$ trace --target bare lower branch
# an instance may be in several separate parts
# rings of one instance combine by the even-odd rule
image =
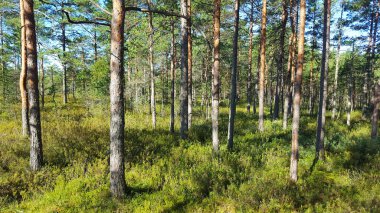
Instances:
[[[140,8],[138,7],[129,6],[125,8],[125,11],[137,11],[142,12],[149,13],[149,12],[163,15],[168,16],[172,16],[182,18],[188,19],[188,17],[177,13],[166,11],[164,11],[153,9]]]
[[[75,21],[71,19],[69,13],[67,11],[63,10],[62,9],[63,14],[64,12],[66,16],[69,23],[74,24],[94,24],[106,26],[110,26],[110,23],[97,22],[92,20],[87,20]]]

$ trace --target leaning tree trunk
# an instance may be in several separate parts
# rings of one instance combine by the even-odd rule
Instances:
[[[188,40],[187,19],[183,18],[181,18],[181,37],[182,41],[181,46],[182,46],[181,51],[181,79],[180,102],[180,118],[181,122],[180,133],[182,139],[186,139],[187,137],[188,125]],[[182,16],[187,16],[187,0],[181,0],[181,12]]]
[[[340,55],[341,39],[343,31],[342,30],[342,26],[343,8],[343,4],[342,2],[341,9],[341,13],[340,18],[338,21],[338,32],[339,30],[338,36],[337,53],[335,67],[335,75],[334,82],[333,97],[333,101],[332,99],[333,106],[332,119],[335,119],[336,115],[337,102],[336,98],[337,99],[336,95],[337,95],[338,84],[338,80],[339,68]]]
[[[234,29],[233,50],[232,59],[231,80],[231,84],[230,105],[229,121],[228,128],[228,145],[227,145],[229,150],[232,150],[233,146],[234,128],[234,123],[236,111],[236,103],[237,77],[238,52],[238,40],[239,18],[239,7],[240,5],[239,0],[235,0],[235,10],[234,14],[235,18]]]
[[[21,113],[22,117],[22,135],[25,136],[29,135],[30,132],[29,125],[28,110],[29,106],[27,90],[27,65],[26,44],[26,38],[25,31],[26,33],[24,10],[23,11],[24,5],[24,0],[20,0],[20,8],[21,30],[21,68],[19,85],[20,89],[22,109]],[[5,80],[5,75],[4,78]]]
[[[279,92],[279,80],[280,75],[282,75],[284,71],[283,70],[284,49],[284,44],[286,29],[286,23],[288,15],[287,10],[287,2],[288,1],[284,0],[282,2],[282,7],[281,27],[280,41],[279,48],[280,48],[279,53],[279,58],[277,66],[276,83],[275,94],[274,107],[274,111],[273,118],[278,120],[280,107],[279,106],[280,99]]]
[[[262,14],[261,25],[260,49],[260,63],[259,84],[259,121],[258,128],[260,132],[264,132],[264,95],[265,67],[265,53],[266,33],[266,18],[267,20],[266,13],[266,0],[263,0]]]
[[[174,24],[174,20],[172,20],[171,23],[171,31],[172,35],[171,44],[171,68],[170,66],[171,74],[171,104],[170,123],[170,132],[173,133],[174,133],[175,114],[175,68],[176,55],[175,42]]]
[[[28,86],[29,108],[30,116],[29,120],[30,130],[30,139],[31,143],[30,150],[30,166],[32,171],[38,170],[42,167],[43,161],[43,154],[41,133],[40,110],[39,102],[38,79],[37,56],[36,29],[33,6],[34,6],[33,0],[24,0],[23,5],[24,13],[26,46],[27,52],[27,74],[28,72],[27,81]]]
[[[297,69],[294,84],[294,91],[293,108],[292,141],[291,157],[290,166],[290,180],[296,182],[298,178],[298,170],[299,148],[298,142],[299,136],[300,110],[301,96],[301,90],[302,76],[304,60],[304,37],[305,33],[306,11],[306,0],[300,0],[300,20],[298,42],[298,46]]]
[[[220,75],[219,71],[220,57],[219,51],[220,39],[220,18],[221,10],[220,12],[221,4],[221,0],[214,0],[214,14],[213,18],[214,23],[213,30],[214,35],[214,39],[213,43],[214,51],[213,57],[214,57],[213,63],[212,74],[213,78],[212,79],[212,111],[211,115],[212,119],[212,139],[213,149],[214,153],[218,153],[219,149],[219,142],[218,127],[219,107],[219,103],[220,81],[219,83]],[[206,66],[207,68],[207,63]]]
[[[150,31],[149,38],[149,54],[150,74],[150,103],[152,118],[152,126],[154,130],[156,127],[156,109],[155,90],[155,82],[154,65],[154,61],[153,57],[154,53],[153,44],[154,31],[153,24],[153,17],[152,12],[149,12],[149,33]],[[152,2],[151,4],[151,0],[148,0],[148,6],[150,9]]]
[[[113,196],[118,198],[126,196],[126,186],[124,170],[124,128],[125,124],[124,105],[124,41],[124,29],[125,9],[124,0],[113,0],[113,6],[111,28],[111,47],[110,70],[110,107],[111,111],[110,132],[110,190]]]
[[[322,58],[321,63],[320,86],[319,110],[318,114],[316,146],[316,159],[320,159],[324,160],[325,156],[324,141],[325,129],[324,131],[325,125],[326,101],[328,86],[327,84],[329,60],[330,35],[330,24],[331,4],[331,0],[324,0],[324,22],[323,37]]]
[[[192,25],[191,16],[191,0],[187,0],[187,16],[188,18],[187,23],[188,27],[187,25],[188,35],[187,33],[188,39],[188,127],[190,128],[192,124],[192,113],[193,99],[193,95],[192,68],[192,34],[191,29]]]
[[[290,105],[292,94],[292,75],[293,71],[295,68],[294,60],[295,56],[296,34],[296,9],[297,7],[296,0],[290,0],[289,5],[290,3],[290,15],[291,31],[291,35],[289,38],[289,51],[288,64],[286,77],[285,84],[285,95],[284,104],[283,109],[284,107],[283,120],[283,129],[286,129],[287,127],[288,114],[290,113],[289,107]]]

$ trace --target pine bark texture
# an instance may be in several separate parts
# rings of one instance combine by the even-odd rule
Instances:
[[[193,99],[193,95],[192,68],[192,32],[191,9],[191,0],[187,0],[187,16],[188,18],[187,23],[188,27],[187,25],[188,35],[187,33],[188,39],[188,127],[191,128],[192,122],[192,113]]]
[[[275,92],[274,109],[273,118],[278,120],[279,116],[279,112],[280,108],[279,106],[280,98],[279,92],[280,80],[280,75],[283,75],[284,71],[283,69],[284,53],[284,47],[286,28],[286,24],[288,16],[287,7],[287,2],[288,1],[284,0],[282,2],[282,8],[281,25],[281,29],[279,47],[279,57],[277,65],[276,84]]]
[[[247,112],[250,113],[252,100],[252,64],[253,58],[252,54],[253,48],[253,20],[254,4],[253,0],[250,1],[251,5],[250,17],[249,32],[249,42],[248,59],[248,63],[247,82]]]
[[[326,109],[326,102],[328,86],[327,84],[328,82],[327,77],[328,79],[329,59],[330,37],[330,28],[331,0],[324,0],[324,18],[323,37],[322,58],[321,63],[320,86],[319,109],[318,114],[316,144],[316,159],[320,159],[324,160],[325,155],[324,142],[325,131]]]
[[[65,104],[68,102],[67,91],[67,72],[66,53],[66,23],[61,23],[62,40],[62,44],[63,58],[62,57],[63,63],[62,61],[63,69],[62,88],[63,104]],[[62,22],[63,22],[63,17],[64,16],[62,13]],[[62,7],[63,9],[63,4]]]
[[[27,67],[26,38],[25,31],[26,33],[25,21],[24,12],[23,7],[24,9],[24,0],[20,0],[20,5],[21,33],[21,68],[19,84],[20,89],[21,101],[21,105],[22,127],[22,135],[25,136],[29,135],[30,131],[29,126],[29,120],[28,116],[29,106],[27,88]],[[5,75],[4,78],[5,80]]]
[[[293,110],[292,133],[292,146],[291,150],[290,173],[290,177],[291,181],[296,182],[298,178],[298,170],[299,148],[299,132],[300,114],[301,92],[302,76],[304,60],[305,25],[306,19],[306,0],[300,0],[300,21],[299,26],[298,47],[297,66],[297,70],[295,75],[294,88]]]
[[[44,108],[45,100],[45,89],[44,80],[45,76],[44,69],[44,58],[42,55],[41,60],[41,66],[40,64],[41,72],[41,105],[42,109]]]
[[[154,59],[154,47],[153,49],[154,41],[153,42],[154,37],[153,17],[153,16],[152,12],[149,12],[149,33],[150,31],[149,38],[149,55],[150,75],[150,103],[152,118],[152,126],[154,130],[156,127],[156,107],[155,92],[155,88]],[[150,8],[152,3],[151,0],[148,0],[148,8]]]
[[[220,30],[221,0],[214,0],[213,21],[214,22],[213,29],[213,47],[214,55],[213,53],[214,60],[213,58],[212,79],[212,111],[211,115],[212,119],[212,137],[213,151],[218,154],[219,148],[219,135],[218,131],[219,127],[218,123],[219,113],[219,104],[220,82],[220,73],[219,69],[220,65],[220,52],[219,54],[220,46],[219,48],[220,42]]]
[[[23,5],[24,11],[25,31],[27,59],[27,67],[26,67],[28,75],[27,76],[29,107],[30,143],[30,166],[32,171],[38,170],[42,167],[43,161],[43,151],[41,133],[40,110],[39,102],[38,79],[37,56],[36,28],[33,8],[34,4],[33,0],[24,0]]]
[[[234,7],[234,16],[235,20],[234,27],[233,48],[232,60],[231,79],[231,84],[230,105],[229,121],[228,128],[228,144],[227,146],[229,150],[232,150],[233,146],[234,128],[234,123],[235,119],[236,109],[237,77],[238,52],[238,41],[239,19],[239,8],[240,4],[239,0],[235,0]]]
[[[126,186],[124,170],[124,129],[125,125],[124,104],[124,40],[124,29],[125,9],[124,0],[113,0],[113,4],[111,28],[111,48],[110,71],[110,107],[111,111],[110,132],[110,190],[113,196],[117,198],[125,197],[126,192]]]
[[[333,94],[333,98],[332,102],[333,106],[332,115],[332,119],[335,119],[336,115],[337,107],[337,99],[338,81],[339,70],[340,54],[341,41],[343,30],[342,32],[342,27],[343,9],[343,2],[341,8],[341,13],[340,18],[338,21],[338,36],[337,53],[335,65],[334,85]]]
[[[371,137],[372,139],[376,139],[378,136],[378,122],[380,106],[380,81],[378,81],[374,86],[373,96],[372,103],[374,107],[373,110],[371,118],[371,127],[372,125],[371,132]]]
[[[182,139],[186,139],[187,138],[188,126],[188,40],[187,19],[183,18],[181,18],[181,83],[180,88],[181,86],[180,93],[180,118],[181,122],[180,131],[180,135]],[[181,15],[186,17],[187,15],[187,0],[181,0],[180,5],[181,3]]]
[[[170,127],[170,132],[173,133],[174,133],[175,118],[175,68],[176,53],[175,44],[175,39],[174,26],[174,22],[172,19],[171,24],[171,31],[172,35],[171,42],[171,63],[170,67],[171,77],[171,100]]]
[[[264,132],[264,90],[265,84],[264,86],[265,80],[265,65],[266,60],[265,55],[266,47],[265,49],[266,43],[266,24],[267,20],[266,13],[267,10],[266,5],[266,0],[263,0],[262,13],[261,26],[260,47],[260,62],[259,83],[259,121],[258,128],[260,132]]]
[[[296,29],[295,24],[296,26],[296,13],[297,7],[296,0],[291,0],[289,1],[290,7],[290,18],[291,30],[291,34],[289,38],[289,51],[288,64],[286,77],[285,84],[285,97],[284,102],[283,125],[283,129],[287,129],[287,124],[288,116],[290,112],[290,108],[292,96],[292,85],[293,83],[292,74],[295,70],[295,66],[294,62],[296,49],[296,39],[297,41]]]

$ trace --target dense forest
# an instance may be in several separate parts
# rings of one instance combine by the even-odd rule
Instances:
[[[0,0],[0,212],[380,212],[380,140],[378,135],[380,102],[379,18],[380,0],[129,0]]]

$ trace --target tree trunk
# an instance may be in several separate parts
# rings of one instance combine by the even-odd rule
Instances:
[[[287,129],[287,124],[288,116],[290,112],[292,95],[292,82],[293,84],[292,75],[294,68],[295,70],[295,65],[294,63],[296,47],[295,48],[296,42],[296,26],[295,28],[296,20],[296,11],[297,5],[296,0],[290,0],[290,15],[291,31],[291,35],[289,38],[289,49],[288,66],[286,79],[285,92],[284,108],[283,119],[283,129]]]
[[[282,2],[283,12],[282,10],[281,25],[280,43],[279,49],[280,47],[279,53],[279,57],[276,78],[275,98],[274,103],[274,113],[273,117],[275,120],[279,118],[279,111],[280,109],[279,104],[280,100],[279,91],[279,80],[280,75],[282,75],[284,71],[283,69],[284,49],[284,44],[286,29],[286,23],[288,15],[287,10],[287,2],[288,1],[284,0]]]
[[[325,160],[324,140],[325,130],[324,131],[325,125],[326,101],[328,86],[327,84],[329,60],[330,35],[330,24],[331,4],[331,0],[324,0],[324,23],[323,38],[322,57],[321,64],[320,87],[319,107],[318,118],[317,134],[316,143],[316,159],[320,159]]]
[[[176,55],[175,42],[174,24],[174,20],[172,20],[171,23],[171,31],[172,35],[171,44],[171,85],[171,107],[170,126],[170,132],[173,133],[174,133],[175,114],[175,68]]]
[[[380,107],[380,82],[379,80],[376,82],[374,82],[373,91],[373,97],[372,102],[373,106],[373,110],[371,118],[372,127],[371,132],[371,138],[375,140],[378,136],[378,120],[379,116],[378,114]],[[374,0],[373,3],[377,5],[377,9],[376,11],[374,27],[373,40],[372,50],[371,59],[371,74],[373,78],[375,78],[373,70],[374,68],[375,57],[376,47],[376,43],[378,27],[379,15],[380,5],[380,1],[378,0],[376,4]]]
[[[342,20],[344,8],[343,7],[343,1],[341,4],[341,13],[340,18],[338,21],[338,32],[339,30],[338,36],[337,53],[335,67],[335,75],[334,82],[333,97],[333,101],[332,99],[333,106],[332,119],[335,119],[336,115],[336,109],[337,105],[336,101],[337,97],[336,98],[338,86],[339,62],[340,60],[340,55],[341,39],[343,31],[342,30]]]
[[[373,96],[372,103],[374,108],[373,109],[372,115],[371,118],[371,127],[372,125],[371,132],[371,137],[372,139],[376,139],[378,135],[378,120],[379,116],[378,114],[380,107],[380,81],[378,81],[374,86]]]
[[[66,104],[68,99],[67,98],[67,72],[66,55],[66,35],[65,30],[66,32],[65,25],[66,27],[65,23],[63,23],[61,24],[62,36],[62,41],[63,59],[63,64],[62,62],[63,67],[63,71],[62,86],[63,86],[62,90],[63,100],[63,104]],[[63,17],[62,20],[63,22]]]
[[[346,122],[347,126],[350,126],[351,122],[351,113],[353,109],[354,103],[353,105],[354,95],[354,84],[355,86],[353,75],[354,68],[352,67],[354,66],[355,42],[353,42],[352,47],[352,51],[351,64],[349,72],[348,81],[348,85],[347,104],[347,118]]]
[[[367,58],[366,65],[366,71],[364,76],[363,95],[364,97],[361,103],[362,105],[362,115],[365,116],[366,107],[368,107],[370,102],[369,101],[369,91],[371,87],[370,82],[371,84],[371,79],[370,81],[371,75],[371,51],[373,43],[373,35],[374,15],[375,14],[371,13],[370,28],[370,30],[368,38],[368,44],[366,52],[366,60]]]
[[[45,76],[44,73],[45,75],[44,70],[44,58],[42,55],[41,60],[41,66],[40,64],[41,72],[40,70],[41,74],[41,105],[42,109],[44,108],[45,98],[45,91],[44,80]]]
[[[248,60],[248,64],[247,83],[247,112],[250,113],[251,104],[252,100],[252,60],[253,42],[253,20],[254,4],[253,0],[250,1],[251,5],[250,23],[249,28],[249,43]]]
[[[152,116],[152,126],[154,130],[156,127],[156,109],[155,90],[155,80],[153,54],[154,56],[153,41],[154,32],[153,23],[153,17],[152,12],[149,12],[149,32],[150,30],[149,39],[149,53],[150,73],[150,104]],[[147,0],[148,6],[150,9],[152,4],[151,0]]]
[[[306,0],[300,0],[300,20],[298,42],[298,46],[297,69],[294,84],[294,91],[293,108],[292,141],[291,157],[290,168],[290,180],[296,182],[298,178],[298,170],[299,148],[298,142],[299,136],[300,110],[301,96],[301,91],[302,77],[304,58],[304,37],[305,33],[306,11]]]
[[[181,47],[182,45],[181,54],[181,80],[180,103],[181,107],[180,111],[181,121],[180,134],[182,139],[186,139],[187,137],[188,125],[188,40],[187,19],[183,18],[181,18],[181,36],[182,42]],[[187,16],[187,0],[181,0],[181,13],[183,16]]]
[[[237,87],[236,83],[237,79],[237,75],[238,53],[238,40],[239,18],[239,7],[240,5],[239,0],[235,0],[234,7],[234,16],[235,20],[234,27],[233,51],[232,58],[231,81],[231,85],[230,104],[229,123],[228,126],[228,150],[232,150],[233,146],[234,128],[234,123],[236,111],[236,91]]]
[[[32,171],[38,170],[42,167],[43,161],[42,141],[41,134],[40,109],[39,102],[38,79],[37,56],[37,48],[36,35],[34,14],[33,7],[34,5],[33,0],[24,0],[23,5],[24,9],[25,33],[26,42],[27,58],[27,74],[28,72],[27,81],[28,85],[29,107],[30,116],[29,120],[30,130],[30,139],[31,143],[30,150],[30,166]]]
[[[27,63],[26,42],[26,34],[25,36],[26,31],[24,11],[23,9],[24,7],[24,0],[20,0],[20,8],[21,30],[21,66],[20,79],[19,83],[21,99],[22,109],[21,113],[22,117],[22,136],[26,136],[30,134],[30,130],[28,114],[29,108],[28,96],[27,87]],[[5,80],[5,75],[4,78]]]
[[[98,52],[97,37],[97,33],[96,29],[97,25],[95,23],[94,30],[94,62],[96,62],[98,58]]]
[[[314,78],[313,74],[314,70],[315,52],[315,48],[317,47],[317,40],[316,21],[316,17],[317,5],[315,1],[313,4],[313,19],[312,38],[311,53],[310,66],[309,85],[309,115],[312,116],[314,112],[314,102],[315,104],[314,95]]]
[[[0,59],[1,63],[0,64],[2,71],[2,93],[3,101],[7,100],[6,99],[6,85],[5,87],[6,81],[6,73],[5,69],[4,54],[4,37],[3,20],[3,11],[1,11],[0,14],[0,34],[1,46]],[[23,28],[23,23],[22,26]]]
[[[191,0],[187,0],[187,15],[188,19],[187,21],[187,25],[188,35],[187,33],[188,39],[188,127],[191,128],[192,122],[192,113],[193,99],[193,95],[192,68],[192,35],[191,28],[192,30],[191,11]]]
[[[265,53],[266,33],[266,18],[267,20],[266,13],[266,0],[263,0],[262,14],[261,25],[260,49],[260,63],[259,84],[259,121],[258,128],[260,132],[264,132],[264,94],[265,68],[265,61],[266,61],[265,57]]]
[[[113,0],[113,6],[111,28],[111,48],[110,71],[110,107],[111,111],[110,132],[110,190],[113,196],[119,198],[124,197],[126,193],[126,186],[124,170],[124,128],[125,124],[124,105],[124,37],[124,29],[125,9],[124,0]]]
[[[220,18],[221,10],[220,12],[221,4],[221,0],[214,0],[214,9],[213,20],[214,24],[213,29],[214,38],[213,42],[214,52],[213,57],[214,57],[213,61],[212,78],[212,117],[212,139],[213,149],[214,153],[218,153],[219,149],[219,140],[218,127],[219,107],[219,103],[220,81],[219,83],[220,75],[219,71],[220,61],[219,47],[220,43]]]

